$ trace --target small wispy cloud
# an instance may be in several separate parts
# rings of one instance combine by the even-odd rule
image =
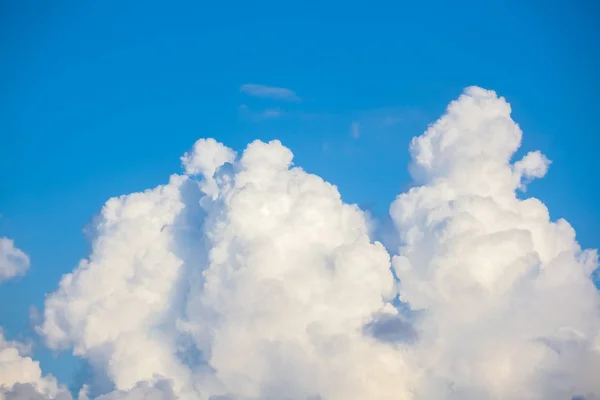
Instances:
[[[390,106],[373,109],[363,111],[354,116],[355,121],[359,121],[361,125],[364,124],[380,128],[390,128],[399,125],[408,123],[417,120],[421,120],[423,117],[422,112],[413,108],[402,106]]]
[[[272,99],[297,102],[301,100],[299,96],[292,90],[287,88],[269,86],[258,84],[253,84],[250,83],[241,85],[240,90],[241,92],[254,97],[268,98]]]
[[[283,115],[283,111],[281,109],[277,108],[272,108],[274,109],[267,109],[262,111],[261,116],[266,119],[275,118],[279,117]]]
[[[239,108],[242,117],[249,120],[255,121],[259,121],[279,118],[285,115],[285,112],[278,107],[274,108],[269,108],[261,110],[253,110],[249,108],[246,104],[242,104]]]
[[[351,134],[352,138],[357,139],[359,138],[360,134],[360,123],[356,121],[353,121],[351,124]]]
[[[428,121],[427,115],[417,109],[403,106],[389,106],[380,108],[358,111],[340,118],[345,118],[345,123],[350,125],[350,137],[355,140],[361,138],[389,137],[391,135],[395,135],[399,132],[413,131],[425,126]]]

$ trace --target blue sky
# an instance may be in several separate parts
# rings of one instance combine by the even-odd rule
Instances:
[[[203,2],[94,2],[1,2],[0,123],[0,236],[9,236],[32,258],[30,274],[0,287],[0,323],[10,336],[36,337],[31,327],[31,306],[41,309],[45,294],[54,290],[61,275],[72,270],[90,248],[83,229],[108,198],[165,183],[171,173],[179,171],[179,158],[199,137],[213,137],[240,151],[251,139],[279,139],[295,153],[295,163],[337,185],[346,201],[355,202],[383,218],[393,197],[410,185],[408,144],[412,137],[421,133],[466,86],[477,85],[497,91],[513,105],[513,117],[525,131],[522,152],[539,149],[553,161],[547,177],[532,184],[526,194],[541,198],[555,218],[564,217],[575,227],[582,247],[599,247],[600,230],[598,132],[596,118],[599,107],[600,35],[597,24],[599,5],[587,1],[391,2],[365,5],[341,2],[289,4],[282,2],[233,2],[220,5]],[[35,351],[45,370],[70,383],[79,363],[65,354],[58,357],[40,347]],[[291,89],[298,98],[260,98],[239,90],[246,83]]]

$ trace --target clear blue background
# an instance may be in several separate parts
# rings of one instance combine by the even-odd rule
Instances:
[[[381,217],[397,193],[409,186],[407,146],[411,137],[420,134],[466,86],[477,85],[493,89],[508,99],[524,132],[523,152],[540,148],[553,162],[548,176],[532,185],[527,193],[540,198],[549,206],[553,218],[564,217],[574,226],[583,247],[600,247],[598,127],[600,53],[600,9],[598,1],[421,1],[359,2],[275,2],[59,1],[0,0],[0,236],[10,236],[33,259],[29,275],[0,286],[0,322],[9,337],[36,338],[30,320],[43,305],[44,294],[54,290],[61,275],[73,269],[90,248],[82,230],[109,197],[153,187],[179,171],[179,158],[199,137],[213,137],[240,151],[250,140],[278,138],[295,152],[296,163],[338,185],[345,201],[358,203]],[[45,370],[76,387],[80,362],[65,354],[56,356],[39,346],[35,352]],[[238,90],[246,82],[291,88],[303,99],[299,104],[248,98]],[[258,118],[261,110],[278,107],[285,113],[277,119]],[[359,122],[361,137],[351,138],[351,122]],[[389,116],[394,124],[381,123]]]

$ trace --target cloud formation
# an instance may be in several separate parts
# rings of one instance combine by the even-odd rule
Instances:
[[[392,347],[363,334],[363,325],[375,313],[394,313],[386,302],[395,296],[388,254],[380,243],[371,243],[364,214],[355,206],[344,204],[336,188],[318,177],[291,166],[292,153],[276,141],[268,143],[253,142],[228,169],[217,164],[230,162],[233,153],[211,140],[200,140],[182,160],[190,176],[173,176],[167,186],[110,200],[103,210],[93,254],[74,273],[63,277],[59,290],[46,301],[46,318],[42,331],[52,348],[73,346],[75,353],[104,368],[119,390],[130,390],[138,381],[151,380],[157,375],[173,379],[177,393],[184,398],[209,398],[214,395],[248,399],[293,397],[304,399],[319,395],[328,398],[397,398],[386,391],[389,385],[408,374],[401,357],[394,357]],[[181,353],[197,353],[195,361],[183,361]]]
[[[301,100],[299,96],[292,90],[287,88],[269,86],[249,83],[241,85],[240,90],[243,93],[252,97],[267,98],[278,100],[297,102]]]
[[[33,360],[27,356],[28,346],[18,342],[6,340],[0,328],[0,400],[49,399],[59,398],[64,399],[68,394],[65,388],[58,385],[56,379],[51,376],[43,376],[38,362]]]
[[[56,378],[51,375],[43,375],[39,362],[30,357],[32,345],[13,340],[7,340],[0,326],[0,400],[73,400],[72,395],[65,386],[57,382]],[[141,382],[135,385],[131,390],[123,391],[116,390],[96,398],[95,400],[139,400],[143,399],[162,400],[175,400],[176,398],[171,387],[171,382],[167,380],[155,379],[151,382]],[[87,394],[87,387],[83,387],[78,396],[78,400],[90,400]],[[28,259],[27,255],[17,250],[20,259]],[[15,251],[11,240],[6,239],[5,243],[10,242],[9,248]]]
[[[473,87],[449,105],[446,114],[410,144],[412,174],[419,185],[399,195],[389,209],[402,247],[388,250],[370,237],[369,218],[356,206],[345,203],[334,185],[293,165],[293,154],[278,141],[250,143],[240,155],[213,139],[201,139],[181,158],[184,174],[172,176],[166,185],[108,200],[96,222],[92,253],[62,279],[57,290],[47,297],[41,331],[51,349],[68,349],[86,359],[112,383],[98,399],[304,400],[493,399],[591,399],[600,392],[600,297],[589,275],[599,266],[596,251],[580,249],[573,228],[565,220],[551,221],[546,208],[540,200],[518,196],[530,180],[544,176],[551,162],[539,152],[532,152],[514,163],[511,158],[520,145],[522,132],[510,116],[510,106],[493,92]],[[5,358],[22,371],[1,388],[0,400],[53,397],[63,393],[55,386],[45,390],[45,380],[34,361],[10,350]],[[0,361],[4,348],[16,349],[17,345],[0,341]],[[85,387],[78,399],[89,399]]]
[[[547,208],[536,198],[521,200],[515,194],[529,179],[543,177],[550,162],[538,152],[530,153],[512,165],[510,159],[520,145],[522,132],[510,117],[510,106],[493,92],[471,87],[457,101],[451,103],[446,114],[411,144],[412,172],[421,185],[399,196],[391,207],[391,214],[402,237],[403,245],[392,261],[399,282],[400,299],[422,314],[415,325],[420,337],[412,355],[423,372],[423,380],[417,391],[423,398],[480,399],[504,398],[517,399],[567,399],[573,396],[600,392],[600,298],[589,275],[599,265],[596,250],[582,250],[576,241],[574,229],[563,219],[551,223]]]
[[[25,274],[30,265],[29,257],[22,251],[14,246],[14,241],[5,237],[0,237],[0,283],[8,279]]]
[[[0,326],[0,400],[17,400],[70,399],[70,395],[63,386],[59,385],[54,377],[50,375],[43,375],[38,362],[29,357],[31,346],[27,344],[12,340],[7,340]],[[13,240],[6,238],[0,238],[0,282],[25,273],[29,267],[29,257],[22,251],[14,247]]]

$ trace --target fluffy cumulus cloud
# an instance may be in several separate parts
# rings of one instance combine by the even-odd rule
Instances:
[[[236,399],[325,398],[398,398],[387,389],[408,380],[410,372],[394,348],[365,334],[364,327],[375,313],[392,313],[396,311],[386,302],[395,296],[389,256],[381,244],[370,241],[365,216],[356,206],[344,204],[335,186],[292,165],[292,153],[278,142],[252,142],[237,160],[233,152],[212,140],[200,140],[182,160],[188,176],[173,176],[167,186],[110,200],[102,211],[93,253],[72,273],[62,279],[59,290],[47,299],[45,324],[40,328],[52,348],[73,346],[75,354],[85,356],[105,370],[118,390],[129,390],[139,382],[166,376],[174,382],[175,391],[183,398],[210,398],[218,395]]]
[[[591,399],[600,392],[600,297],[589,275],[598,265],[596,252],[579,248],[572,228],[565,220],[551,221],[544,203],[522,194],[528,182],[545,174],[551,162],[539,152],[531,152],[515,163],[511,159],[521,143],[521,132],[510,116],[510,106],[493,92],[471,87],[448,107],[447,113],[411,143],[412,172],[418,186],[399,196],[389,209],[403,246],[389,250],[370,238],[369,220],[357,206],[344,203],[336,187],[294,165],[292,152],[279,142],[253,142],[239,155],[214,139],[201,139],[182,158],[184,174],[172,176],[166,185],[108,200],[96,221],[92,253],[71,272],[63,277],[56,291],[47,297],[41,333],[52,349],[71,349],[111,384],[79,392],[79,399],[315,400],[482,399]],[[43,376],[37,363],[23,355],[18,346],[1,339],[0,350],[0,400],[71,397],[52,378]]]
[[[191,287],[184,317],[179,321],[183,331],[190,334],[195,345],[205,356],[205,361],[215,371],[210,382],[223,394],[245,399],[316,398],[362,399],[367,398],[398,398],[397,394],[387,391],[391,384],[405,380],[409,373],[401,357],[394,357],[394,349],[363,334],[363,326],[375,313],[387,311],[386,301],[394,297],[393,277],[389,269],[389,257],[382,245],[370,241],[365,217],[357,207],[343,203],[336,188],[314,175],[307,174],[299,168],[291,168],[292,153],[277,141],[269,143],[251,143],[230,171],[220,176],[221,188],[219,197],[213,202],[202,203],[208,214],[205,224],[207,254],[203,272]]]
[[[186,373],[175,358],[169,332],[158,328],[163,324],[168,324],[171,301],[176,296],[177,284],[183,262],[172,250],[173,238],[170,228],[183,208],[180,189],[186,181],[185,177],[173,176],[168,184],[147,191],[109,200],[104,207],[96,227],[96,236],[91,257],[82,261],[74,272],[62,278],[58,291],[47,299],[45,313],[46,320],[41,330],[52,348],[74,347],[74,354],[89,357],[94,366],[106,370],[118,389],[134,387],[137,382],[151,378],[156,375],[181,377]]]
[[[516,192],[529,179],[543,177],[550,162],[538,152],[532,152],[512,165],[510,159],[521,143],[521,129],[510,119],[510,105],[493,92],[471,87],[456,101],[450,104],[445,115],[411,143],[412,171],[422,185],[400,195],[391,207],[391,214],[402,236],[403,246],[392,262],[399,281],[400,299],[421,313],[415,324],[420,337],[411,355],[424,373],[417,392],[425,398],[480,399],[485,398],[536,399],[567,399],[577,395],[600,392],[600,331],[599,296],[589,275],[598,265],[596,251],[583,251],[575,240],[575,232],[565,220],[550,221],[547,208],[536,198],[520,199]]]
[[[57,383],[56,379],[50,375],[44,376],[38,363],[29,356],[31,349],[30,345],[16,341],[7,339],[0,326],[0,400],[71,399],[68,391]],[[14,247],[13,240],[6,238],[0,238],[0,282],[19,275],[23,275],[29,267],[29,257],[22,251]]]
[[[25,273],[29,267],[30,263],[29,257],[22,251],[14,246],[14,241],[3,236],[0,240],[0,283],[13,277],[25,274]]]
[[[0,329],[0,400],[53,399],[61,399],[65,400],[70,399],[69,393],[62,387],[58,385],[56,379],[50,375],[43,376],[39,363],[28,356],[29,347],[22,343],[6,340],[2,331]]]
[[[38,362],[31,357],[32,345],[13,340],[8,340],[0,326],[0,400],[73,400],[72,396],[65,386],[58,383],[52,375],[44,375]],[[128,391],[114,391],[99,397],[95,400],[135,400],[139,399],[162,400],[172,400],[176,398],[173,393],[170,381],[160,380],[155,380],[151,382],[141,382]],[[29,257],[21,251],[14,248],[12,240],[2,239],[5,245],[4,250],[8,249],[6,259],[29,266]],[[85,386],[78,396],[79,400],[89,400]],[[20,274],[26,272],[21,270]]]

